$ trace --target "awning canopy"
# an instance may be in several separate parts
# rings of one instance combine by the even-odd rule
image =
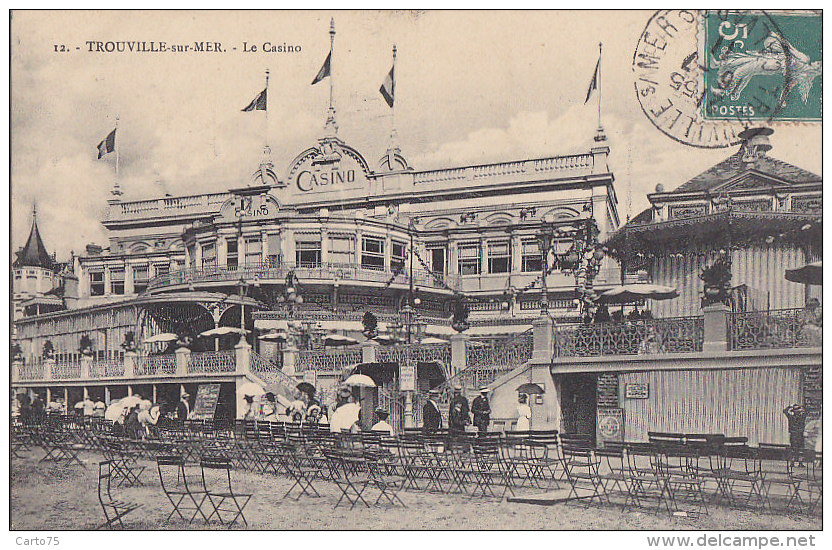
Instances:
[[[241,297],[235,294],[214,293],[210,292],[196,291],[198,292],[186,292],[164,293],[152,295],[141,296],[133,300],[132,303],[138,305],[166,304],[171,303],[200,303],[223,302],[236,305],[242,304],[248,307],[261,308],[263,304],[249,297]]]

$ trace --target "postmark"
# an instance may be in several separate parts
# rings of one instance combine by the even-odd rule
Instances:
[[[819,14],[810,12],[770,12],[708,11],[703,14],[703,31],[705,61],[703,115],[708,120],[727,120],[740,118],[752,121],[820,121],[822,113],[822,19]]]
[[[734,146],[740,142],[739,134],[750,126],[794,119],[785,114],[790,94],[797,88],[793,49],[786,40],[787,32],[777,24],[789,20],[778,19],[766,12],[710,12],[690,10],[659,10],[650,18],[639,40],[633,57],[634,86],[639,105],[646,116],[656,128],[678,143],[701,148],[721,148]],[[743,60],[762,52],[781,52],[767,56],[776,59],[782,69],[778,74],[744,79],[740,88],[743,73],[732,69],[731,61],[740,53]],[[725,35],[731,36],[737,25],[744,25],[736,36],[749,35],[743,44],[732,45],[726,37],[719,37],[720,24]],[[707,17],[711,18],[711,30],[716,26],[716,37],[708,41],[705,31]],[[706,107],[720,116],[705,116]]]
[[[650,18],[638,42],[633,59],[635,93],[642,111],[654,126],[670,138],[686,145],[702,148],[719,148],[732,146],[739,142],[738,134],[746,127],[740,120],[709,120],[702,116],[703,88],[705,67],[701,61],[703,55],[697,39],[702,13],[691,10],[659,10]]]

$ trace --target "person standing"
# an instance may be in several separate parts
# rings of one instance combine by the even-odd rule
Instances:
[[[435,400],[439,396],[439,391],[430,389],[428,401],[423,405],[423,431],[428,434],[436,433],[442,426],[442,416],[438,405]]]
[[[176,409],[176,417],[179,422],[183,422],[187,420],[190,414],[190,410],[189,399],[190,395],[187,393],[183,393],[179,402]]]
[[[35,394],[34,398],[31,405],[32,411],[32,416],[35,423],[40,424],[44,422],[45,416],[45,407],[43,402],[38,394]]]
[[[528,397],[524,394],[519,394],[517,410],[517,416],[516,431],[530,431],[531,408],[528,404]]]
[[[471,409],[474,424],[477,428],[480,435],[487,433],[490,420],[491,409],[488,399],[489,388],[482,388],[480,396],[474,399]]]
[[[466,398],[462,395],[461,388],[457,386],[454,389],[454,394],[451,400],[449,410],[449,428],[452,435],[464,433],[466,427],[470,422],[470,413],[469,404]]]
[[[802,405],[796,404],[792,404],[785,408],[783,412],[787,417],[790,445],[793,451],[799,451],[803,450],[805,441],[804,434],[806,423],[807,411]]]

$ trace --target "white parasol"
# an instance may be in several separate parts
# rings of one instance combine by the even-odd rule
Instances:
[[[419,342],[422,344],[447,344],[449,341],[441,338],[433,337],[425,337]]]
[[[119,400],[112,402],[105,412],[105,419],[113,421],[117,421],[121,416],[123,411],[133,407],[141,402],[141,397],[134,395],[132,396],[128,396]]]
[[[261,386],[253,382],[247,382],[240,386],[237,391],[238,395],[243,396],[249,396],[253,397],[263,395],[266,393],[265,389]]]
[[[223,326],[221,327],[217,327],[213,329],[207,330],[199,334],[199,336],[206,337],[216,337],[223,336],[231,334],[245,334],[250,332],[238,327],[231,327]]]
[[[178,339],[177,335],[173,333],[161,333],[155,335],[148,338],[143,341],[144,344],[159,343],[174,341]]]
[[[348,430],[358,421],[361,408],[360,404],[356,403],[346,403],[335,409],[330,419],[330,432],[339,433],[343,430]]]
[[[350,345],[354,345],[359,343],[357,339],[348,336],[337,334],[328,334],[324,340],[324,345],[330,347],[346,346]]]
[[[822,285],[823,280],[822,265],[822,261],[818,261],[807,264],[800,268],[790,270],[786,270],[785,278],[789,281],[809,285]]]
[[[604,292],[599,296],[598,303],[603,304],[625,304],[639,301],[644,299],[663,300],[672,299],[678,297],[678,292],[674,287],[642,283],[637,283],[633,284],[621,285],[612,288]]]
[[[343,383],[348,386],[365,387],[377,387],[376,383],[374,382],[372,378],[366,375],[362,374],[353,374],[347,378]]]
[[[286,331],[279,330],[273,332],[267,333],[260,336],[259,335],[259,339],[264,341],[281,342],[286,341],[288,337]]]

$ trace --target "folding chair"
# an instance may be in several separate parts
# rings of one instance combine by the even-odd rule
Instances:
[[[787,508],[796,503],[806,507],[808,512],[812,513],[822,501],[822,454],[808,449],[802,449],[794,454],[788,465],[788,473],[792,488],[792,494],[787,504]]]
[[[99,526],[97,529],[118,527],[122,529],[125,527],[121,519],[131,512],[141,507],[143,505],[115,499],[111,492],[111,482],[112,476],[111,463],[105,460],[99,463],[98,490],[98,498],[105,517],[105,523]]]
[[[407,507],[398,495],[398,493],[403,484],[398,476],[391,472],[386,461],[386,456],[377,451],[364,453],[365,463],[370,485],[380,492],[373,505],[377,505],[383,496],[390,504],[394,506],[398,503],[405,507]]]
[[[372,482],[365,468],[356,468],[355,463],[363,459],[353,454],[345,454],[343,450],[325,450],[325,455],[330,472],[329,480],[335,483],[342,494],[332,508],[337,508],[344,499],[350,503],[351,510],[359,501],[369,508],[370,504],[362,496],[367,487]]]
[[[601,479],[599,471],[600,460],[596,457],[592,449],[581,446],[575,447],[565,443],[562,447],[563,465],[570,488],[567,500],[574,498],[580,500],[587,499],[587,505],[591,504],[596,497],[601,503],[610,502],[604,484]],[[588,492],[589,494],[578,494],[581,492]]]
[[[241,518],[243,524],[248,525],[243,514],[243,510],[253,495],[249,493],[239,493],[234,490],[231,478],[231,462],[227,457],[205,456],[200,461],[202,476],[202,486],[213,511],[205,518],[208,523],[215,515],[221,524],[230,527]],[[225,511],[234,515],[230,522],[224,521],[222,515]],[[233,508],[222,508],[227,503],[233,503]]]
[[[708,514],[708,507],[697,468],[698,460],[696,449],[685,445],[667,444],[659,444],[656,454],[659,477],[664,480],[666,494],[672,513],[699,514]],[[682,510],[678,507],[680,503],[696,506],[695,508]]]
[[[103,441],[103,452],[105,459],[111,463],[112,475],[112,481],[118,481],[117,487],[125,486],[131,487],[144,485],[140,478],[146,467],[138,465],[138,453],[133,452],[127,448],[125,442],[110,438]]]
[[[84,449],[83,445],[75,442],[73,438],[62,432],[44,432],[39,443],[46,454],[39,461],[39,463],[52,461],[58,464],[70,465],[75,462],[85,468],[87,466],[78,458],[78,454]]]
[[[599,477],[609,500],[609,495],[614,492],[625,496],[624,503],[621,505],[626,507],[627,494],[629,496],[629,490],[627,487],[627,477],[623,443],[611,442],[606,442],[605,447],[595,450],[596,457],[600,460],[599,471]]]
[[[299,451],[289,443],[279,443],[275,446],[276,454],[275,458],[280,462],[282,470],[290,476],[294,481],[282,498],[288,497],[296,487],[300,490],[295,499],[296,501],[302,496],[321,497],[313,484],[316,479],[327,477],[327,465],[314,461],[304,460]]]
[[[740,447],[730,446],[722,449],[720,453],[723,460],[723,465],[718,472],[722,496],[726,498],[731,507],[748,507],[759,508],[764,507],[766,503],[764,481],[764,476],[760,454],[746,446]]]
[[[773,511],[775,499],[781,502],[784,506],[792,500],[793,485],[789,475],[789,465],[793,455],[790,445],[786,444],[758,443],[757,454],[761,462],[763,477],[763,493],[769,509]]]
[[[173,509],[166,519],[168,522],[176,513],[182,520],[192,524],[198,514],[207,522],[208,520],[201,509],[207,496],[206,491],[200,486],[194,487],[190,486],[199,480],[189,481],[184,468],[185,462],[181,455],[159,455],[156,460],[161,487],[173,507]],[[194,513],[189,517],[185,517],[182,512],[190,512]]]
[[[627,485],[628,493],[625,507],[631,504],[642,509],[648,509],[647,503],[655,501],[654,513],[658,511],[663,504],[668,512],[672,511],[666,498],[666,481],[659,474],[655,448],[651,443],[626,443],[625,448]]]

